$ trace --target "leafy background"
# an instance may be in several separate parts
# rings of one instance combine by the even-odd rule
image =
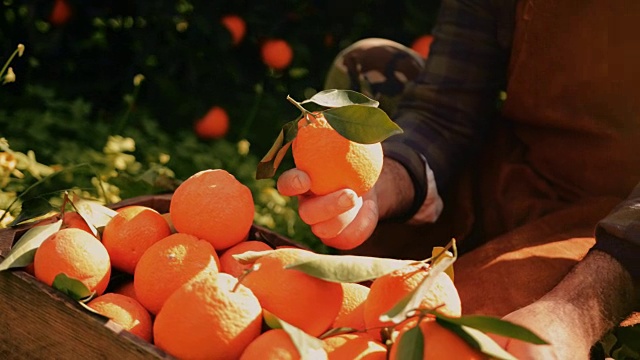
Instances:
[[[172,1],[109,0],[96,2],[81,0],[3,0],[0,6],[0,66],[21,43],[27,47],[23,56],[11,62],[17,81],[0,86],[0,140],[0,164],[0,228],[8,226],[26,200],[45,199],[54,205],[61,203],[63,191],[72,191],[110,203],[135,196],[171,192],[178,183],[198,171],[209,168],[225,168],[252,190],[256,206],[256,222],[320,252],[328,252],[298,218],[295,199],[279,196],[272,179],[254,180],[257,162],[266,152],[283,124],[297,116],[298,111],[285,100],[287,94],[300,101],[321,90],[326,73],[338,52],[359,39],[370,37],[388,38],[409,46],[420,35],[431,33],[440,0],[409,0],[387,1],[366,0]],[[228,113],[232,123],[225,139],[203,140],[195,135],[192,124],[213,106],[222,106]],[[619,359],[640,357],[638,345],[625,339],[638,330],[634,328],[613,330],[596,349],[595,357],[612,356]],[[262,63],[259,53],[260,45],[268,38],[282,38],[290,44],[294,52],[292,65],[284,71],[272,71]],[[230,34],[220,21],[225,14],[237,14],[245,20],[248,32],[238,46],[232,44]],[[60,25],[50,22],[54,3],[66,1],[70,8],[69,19]],[[145,80],[135,87],[133,80],[139,73]],[[285,158],[282,169],[292,165],[291,158]]]
[[[295,118],[300,112],[286,100],[287,94],[300,101],[321,90],[327,71],[338,52],[359,39],[370,37],[390,38],[409,46],[419,36],[430,32],[439,6],[436,0],[375,1],[295,0],[253,1],[118,1],[45,0],[27,1],[4,0],[0,13],[0,63],[4,62],[21,42],[26,48],[24,56],[11,61],[17,80],[0,87],[0,136],[8,140],[3,150],[12,152],[18,159],[16,171],[5,164],[0,183],[0,209],[11,210],[0,222],[6,226],[25,200],[35,197],[48,197],[55,204],[63,191],[72,189],[109,203],[136,196],[172,191],[177,183],[204,168],[225,168],[252,189],[256,205],[256,222],[319,251],[327,251],[297,217],[295,199],[279,196],[272,180],[255,180],[256,163],[268,150],[283,124]],[[213,106],[223,107],[229,115],[231,124],[225,139],[207,140],[197,138],[192,125]],[[270,70],[260,59],[260,45],[269,38],[285,39],[295,52],[291,65],[283,71]],[[245,19],[247,30],[241,44],[233,45],[229,31],[219,21],[226,14],[235,14]],[[66,1],[70,10],[68,19],[61,24],[54,20],[54,4]],[[134,86],[133,79],[138,74],[145,76],[139,86]],[[280,169],[293,166],[288,155]]]

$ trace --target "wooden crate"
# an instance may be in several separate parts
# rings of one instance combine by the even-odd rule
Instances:
[[[31,275],[21,270],[0,271],[0,359],[147,359],[173,359],[173,357],[147,342],[124,330],[118,325],[86,310],[79,304],[60,292],[40,282]],[[115,209],[130,205],[139,205],[148,206],[162,213],[168,212],[171,195],[144,196],[128,199],[110,206]],[[13,228],[0,230],[0,258],[5,258],[15,241],[35,224],[28,224]],[[250,238],[263,241],[273,246],[289,245],[298,246],[286,238],[260,226],[253,225],[250,231]],[[57,216],[38,222],[43,223],[58,221]]]

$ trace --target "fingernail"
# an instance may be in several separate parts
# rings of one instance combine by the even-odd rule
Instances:
[[[301,181],[298,175],[293,178],[293,184],[296,190],[300,191],[303,190],[303,186]]]
[[[343,208],[351,208],[354,204],[354,194],[350,192],[346,192],[340,196],[338,200],[338,204]]]

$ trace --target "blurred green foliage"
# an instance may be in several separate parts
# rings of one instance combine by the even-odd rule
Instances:
[[[19,210],[21,201],[42,196],[55,203],[64,191],[72,190],[108,203],[135,196],[172,191],[178,183],[198,171],[208,168],[225,168],[251,189],[256,203],[256,222],[319,251],[326,251],[297,216],[296,201],[277,194],[274,180],[255,180],[256,163],[267,151],[283,125],[297,116],[298,112],[286,99],[287,94],[302,100],[321,90],[326,73],[339,51],[359,39],[369,37],[385,37],[408,45],[419,36],[430,31],[440,3],[435,0],[373,1],[297,0],[249,1],[136,1],[126,0],[91,2],[76,0],[3,0],[0,12],[0,62],[4,63],[19,43],[26,46],[25,54],[10,63],[17,81],[0,86],[0,137],[7,140],[2,150],[19,161],[14,164],[4,164],[0,194],[1,210],[11,206],[3,224]],[[224,140],[203,140],[194,135],[193,124],[213,106],[222,106],[229,115],[232,124]],[[291,45],[294,55],[291,66],[281,72],[270,69],[260,59],[260,45],[269,38],[282,38]],[[227,14],[237,14],[246,22],[246,34],[238,45],[232,44],[230,32],[219,21]],[[287,158],[280,169],[292,166],[292,160]],[[137,74],[144,76],[144,81],[133,84]],[[68,5],[65,11],[54,10],[61,3]]]
[[[27,106],[22,100],[26,86],[36,84],[52,89],[60,99],[84,98],[109,122],[121,106],[123,94],[129,93],[132,78],[137,74],[143,74],[146,80],[140,91],[136,107],[145,107],[164,130],[187,129],[214,104],[227,108],[232,124],[229,135],[232,140],[247,138],[257,153],[264,153],[282,124],[297,116],[297,110],[285,101],[287,95],[302,99],[321,89],[325,75],[333,59],[341,49],[363,37],[386,37],[408,45],[419,35],[430,32],[439,4],[436,0],[367,1],[303,0],[245,1],[133,1],[129,0],[90,2],[78,0],[65,0],[70,6],[71,12],[68,21],[61,25],[53,25],[49,20],[55,0],[24,1],[4,0],[0,30],[0,52],[8,55],[19,42],[27,46],[26,59],[14,67],[20,81],[8,89],[4,89],[0,103],[5,109],[9,102],[13,108]],[[269,38],[282,38],[290,44],[294,51],[293,63],[285,71],[275,72],[267,68],[260,59],[260,43]],[[237,47],[232,44],[230,34],[219,21],[226,14],[237,14],[246,21],[246,36]]]

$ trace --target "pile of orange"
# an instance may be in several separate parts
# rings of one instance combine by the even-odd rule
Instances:
[[[292,246],[272,247],[264,242],[249,237],[254,208],[251,191],[226,171],[218,169],[199,172],[183,182],[172,196],[168,216],[148,207],[137,205],[120,208],[107,224],[95,234],[79,214],[69,215],[64,227],[45,240],[36,252],[34,264],[35,277],[50,285],[60,272],[80,281],[95,295],[86,302],[89,308],[107,317],[124,329],[180,359],[298,359],[306,349],[295,342],[291,327],[318,341],[315,350],[326,353],[329,359],[395,359],[397,351],[393,346],[409,328],[420,326],[425,338],[425,354],[466,354],[468,359],[482,358],[477,351],[468,347],[451,347],[466,343],[428,317],[410,318],[400,324],[382,323],[379,318],[419,284],[429,272],[429,266],[411,266],[384,274],[366,284],[328,281],[298,270],[288,269],[287,265],[314,255],[311,251]],[[460,300],[452,280],[442,273],[420,305],[426,309],[436,308],[450,316],[460,316]],[[247,256],[253,252],[254,258],[242,261],[237,255]]]

